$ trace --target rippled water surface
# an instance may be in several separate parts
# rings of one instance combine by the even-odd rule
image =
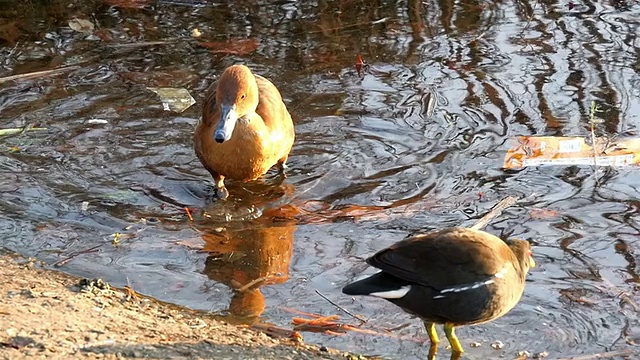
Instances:
[[[417,230],[472,224],[502,198],[511,195],[525,199],[505,211],[486,228],[492,233],[532,239],[537,267],[530,272],[523,301],[505,317],[488,324],[458,329],[469,359],[512,358],[518,351],[547,352],[554,358],[630,349],[640,339],[638,251],[640,233],[637,167],[556,166],[503,170],[504,155],[517,135],[590,136],[589,110],[593,101],[601,110],[596,135],[606,137],[640,136],[640,5],[633,1],[576,2],[494,1],[123,1],[107,0],[75,2],[4,1],[0,5],[0,129],[33,125],[48,129],[0,137],[0,243],[4,248],[38,258],[68,273],[103,279],[159,299],[217,313],[232,323],[262,322],[289,328],[295,310],[326,315],[341,313],[315,292],[320,292],[338,304],[369,319],[369,329],[398,328],[385,336],[304,334],[305,340],[337,348],[392,358],[415,359],[426,356],[426,335],[421,324],[382,299],[345,297],[339,290],[349,281],[371,271],[361,259]],[[231,197],[223,203],[210,200],[210,177],[193,154],[191,137],[206,89],[228,65],[243,62],[278,85],[296,122],[296,138],[287,179],[270,172],[264,179],[246,184],[227,182]],[[185,87],[198,103],[181,114],[164,110],[160,99],[147,87]],[[69,20],[88,19],[96,28],[83,33],[69,28]],[[61,73],[13,78],[9,76],[61,68]],[[369,66],[359,76],[354,65],[358,52]],[[248,291],[232,291],[258,279],[258,287]],[[493,350],[490,343],[504,341],[504,349]],[[195,220],[189,221],[183,207],[191,208]],[[196,27],[203,34],[197,40],[190,35]],[[432,113],[428,106],[431,98],[437,102]]]

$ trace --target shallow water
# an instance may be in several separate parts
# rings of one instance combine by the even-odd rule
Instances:
[[[590,136],[588,116],[592,100],[602,109],[598,136],[636,136],[640,118],[640,5],[633,2],[571,3],[520,2],[260,1],[143,1],[145,8],[130,8],[135,2],[108,0],[101,2],[3,2],[0,7],[0,77],[78,65],[58,75],[0,82],[0,129],[36,125],[48,130],[0,137],[0,242],[4,248],[38,258],[68,273],[104,279],[162,300],[218,313],[230,322],[250,323],[258,320],[289,328],[295,310],[328,315],[340,312],[315,292],[364,317],[374,329],[403,327],[387,336],[303,334],[306,341],[351,351],[409,360],[426,356],[422,324],[381,299],[342,296],[340,288],[354,278],[369,272],[361,259],[417,230],[472,224],[502,198],[512,194],[526,199],[505,211],[486,228],[493,233],[532,239],[537,267],[530,272],[524,298],[507,316],[488,324],[457,330],[470,360],[514,356],[517,351],[548,352],[550,358],[631,349],[640,335],[638,313],[629,302],[638,303],[638,172],[632,167],[597,169],[590,166],[534,167],[516,171],[502,169],[504,154],[518,135]],[[278,85],[296,121],[296,139],[286,180],[271,172],[264,180],[245,184],[229,182],[230,199],[224,203],[208,200],[210,177],[194,156],[191,139],[205,89],[227,65],[243,62]],[[150,86],[186,87],[199,103],[181,114],[165,111]],[[82,34],[67,26],[75,16],[98,25],[92,33]],[[265,279],[259,290],[235,293],[231,290],[259,278]],[[354,67],[357,52],[370,65],[361,76]],[[427,108],[430,95],[438,102],[432,115]],[[189,34],[197,27],[204,35],[196,41]],[[185,205],[194,210],[194,222],[187,220]],[[491,342],[504,341],[504,349],[492,350]],[[114,246],[113,233],[123,234]]]

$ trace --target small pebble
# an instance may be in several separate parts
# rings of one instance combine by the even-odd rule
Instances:
[[[20,292],[20,295],[24,296],[28,298],[34,298],[36,297],[34,293],[29,289],[25,289]]]
[[[477,348],[481,346],[481,343],[477,342],[474,342],[470,343],[470,346],[473,348]]]
[[[328,348],[325,346],[321,346],[319,349],[319,351],[324,352],[328,352]]]
[[[545,358],[549,356],[549,353],[547,351],[543,351],[543,352],[538,353],[533,356],[534,359],[540,359]]]
[[[498,350],[503,348],[504,347],[504,343],[501,341],[495,341],[497,342],[493,342],[491,345],[492,348]]]
[[[531,357],[531,353],[525,350],[524,350],[517,352],[516,356],[517,355],[520,358],[527,358]]]

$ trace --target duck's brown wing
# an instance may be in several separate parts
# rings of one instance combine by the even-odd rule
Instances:
[[[216,116],[219,116],[217,110],[216,95],[218,82],[216,81],[210,85],[206,93],[202,109],[203,109],[202,120],[201,120],[204,124],[208,126],[212,126],[217,120]]]
[[[375,254],[367,260],[370,265],[392,275],[407,281],[435,288],[439,290],[461,284],[471,284],[486,280],[502,270],[506,263],[516,261],[507,245],[499,238],[487,233],[464,228],[451,228],[410,237],[395,244]]]
[[[279,91],[273,83],[267,79],[259,75],[255,75],[259,91],[259,103],[256,112],[263,120],[266,126],[270,129],[287,127],[292,129],[292,121],[289,113]]]

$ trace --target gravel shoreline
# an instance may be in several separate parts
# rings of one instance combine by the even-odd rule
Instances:
[[[305,344],[288,339],[275,339],[247,327],[231,325],[220,321],[202,311],[195,311],[149,298],[130,294],[125,290],[111,288],[102,284],[40,267],[37,261],[12,255],[0,255],[0,359],[71,358],[104,359],[127,358],[183,359],[364,359],[365,357]]]

